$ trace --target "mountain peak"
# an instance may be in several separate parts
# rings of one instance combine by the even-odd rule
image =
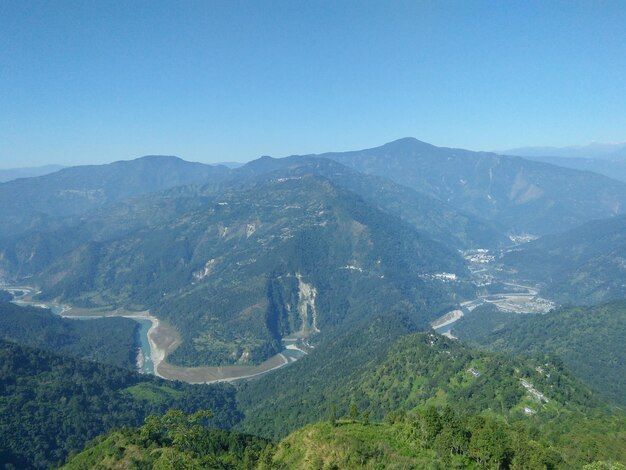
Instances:
[[[436,146],[423,141],[421,141],[413,137],[405,137],[387,143],[381,146],[383,148],[395,148],[393,149],[402,148],[407,148],[426,147],[431,148]]]
[[[125,162],[130,163],[134,162],[141,163],[154,163],[175,162],[179,163],[181,162],[190,163],[177,156],[169,155],[147,155],[128,160],[121,160],[114,163],[121,163]]]

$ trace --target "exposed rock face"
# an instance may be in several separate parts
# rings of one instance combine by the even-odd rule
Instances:
[[[315,301],[317,294],[316,288],[302,280],[302,276],[299,272],[295,274],[298,280],[299,298],[297,309],[301,319],[302,328],[300,334],[304,336],[321,332],[317,327],[317,313],[315,305]]]
[[[211,259],[206,262],[206,263],[203,270],[194,272],[193,275],[195,279],[200,280],[210,275],[214,264],[215,264],[215,259]]]

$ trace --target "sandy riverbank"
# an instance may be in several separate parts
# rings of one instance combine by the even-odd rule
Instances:
[[[147,320],[151,322],[151,326],[147,333],[147,337],[150,347],[150,357],[152,361],[154,369],[154,375],[163,378],[167,378],[159,373],[159,365],[164,361],[171,343],[167,343],[163,344],[163,336],[171,336],[169,335],[164,335],[162,325],[159,319],[151,315],[147,311],[136,314],[113,314],[107,316],[114,317],[122,317],[137,320]]]
[[[160,372],[167,378],[173,380],[179,380],[193,384],[208,384],[222,382],[230,382],[248,379],[260,376],[283,367],[292,362],[282,354],[278,353],[257,366],[252,365],[248,366],[237,365],[229,366],[187,367],[182,367],[171,364],[167,362],[162,362]]]
[[[59,316],[66,318],[108,318],[121,317],[136,320],[145,320],[150,321],[151,325],[146,334],[150,350],[149,354],[153,365],[154,375],[167,380],[179,380],[190,383],[204,383],[227,382],[252,378],[260,376],[285,366],[298,359],[279,353],[275,355],[258,365],[242,365],[207,367],[181,367],[168,363],[166,359],[181,343],[180,334],[172,327],[150,314],[149,310],[139,311],[132,311],[121,308],[113,309],[104,307],[98,308],[84,308],[53,304],[60,308]],[[306,354],[306,352],[293,344],[287,344],[285,349]],[[20,299],[22,304],[29,305],[37,303],[31,300]],[[40,306],[50,308],[52,304],[46,304],[42,302]],[[29,294],[33,292],[31,287]],[[144,361],[148,358],[144,356]]]
[[[454,310],[447,313],[430,324],[434,330],[435,329],[447,326],[457,321],[464,316],[463,312],[460,310]]]

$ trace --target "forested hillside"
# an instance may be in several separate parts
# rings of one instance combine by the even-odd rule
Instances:
[[[568,371],[557,357],[543,355],[522,359],[472,349],[433,333],[406,334],[411,325],[396,324],[389,317],[375,322],[315,352],[288,368],[243,385],[238,397],[239,405],[246,417],[238,428],[262,436],[282,437],[305,424],[325,419],[334,408],[338,416],[349,415],[353,406],[376,422],[391,413],[402,413],[431,406],[440,407],[449,406],[458,413],[497,415],[512,425],[529,426],[544,436],[551,445],[563,446],[569,459],[585,446],[600,447],[599,455],[626,458],[622,453],[625,421],[623,413],[609,406]]]
[[[60,318],[47,309],[32,307],[19,306],[12,303],[0,301],[0,338],[28,346],[79,358],[132,369],[136,368],[138,322],[125,318],[104,318],[85,321]]]
[[[355,194],[338,187],[325,178],[309,175],[275,178],[225,193],[204,206],[138,229],[109,240],[90,240],[59,256],[34,278],[42,287],[44,299],[58,298],[79,306],[146,308],[178,329],[183,342],[169,359],[179,365],[215,365],[229,363],[260,362],[279,351],[281,338],[288,335],[310,336],[319,332],[321,338],[375,313],[391,310],[406,310],[422,326],[473,293],[465,263],[458,253],[415,231],[409,224],[374,207]],[[444,282],[435,275],[448,272],[457,276],[453,282]]]
[[[507,237],[491,223],[479,216],[460,210],[445,202],[427,194],[397,183],[390,179],[360,172],[343,165],[336,161],[325,158],[304,156],[294,156],[278,159],[263,157],[247,164],[237,171],[237,176],[255,179],[316,174],[328,179],[338,186],[358,194],[369,203],[403,219],[412,225],[419,231],[448,246],[460,249],[484,247],[495,247],[509,242]]]
[[[169,408],[179,408],[189,413],[210,408],[214,414],[212,425],[220,427],[232,427],[241,417],[235,408],[234,389],[227,385],[193,386],[175,382],[167,382],[151,376],[144,376],[117,367],[60,356],[46,351],[25,347],[0,339],[0,462],[19,468],[48,468],[62,463],[71,451],[82,449],[87,441],[104,432],[123,426],[138,426],[148,415],[165,413]]]
[[[503,258],[504,265],[515,272],[518,277],[542,282],[544,286],[542,290],[543,295],[563,303],[592,304],[626,298],[626,216],[619,216],[608,219],[596,220],[562,233],[543,237],[535,241],[516,248],[506,253]]]
[[[589,386],[623,406],[626,406],[626,350],[623,345],[626,334],[626,301],[618,301],[593,307],[574,306],[561,308],[546,315],[518,315],[508,319],[496,332],[491,329],[489,320],[479,312],[476,317],[474,311],[455,326],[453,332],[461,339],[485,346],[492,350],[505,351],[517,354],[551,353],[559,356],[570,369]],[[500,312],[493,312],[488,316],[504,319]]]

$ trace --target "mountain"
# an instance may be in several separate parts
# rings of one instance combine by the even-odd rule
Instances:
[[[500,465],[527,468],[570,468],[600,460],[624,461],[624,412],[608,408],[556,361],[548,357],[520,360],[472,349],[432,333],[410,334],[415,328],[408,319],[395,315],[382,317],[317,350],[285,370],[244,385],[235,405],[232,386],[190,386],[137,375],[120,369],[65,358],[0,341],[1,374],[0,403],[0,454],[4,462],[27,468],[41,468],[61,462],[70,449],[80,447],[94,434],[122,425],[127,426],[91,441],[86,450],[70,458],[67,468],[115,468],[139,466],[154,467],[167,463],[177,468],[319,468],[319,462],[333,464],[333,468],[369,468],[376,462],[403,462],[418,465]],[[235,407],[240,405],[247,423],[272,427],[282,435],[293,432],[274,447],[264,438],[212,429],[207,426],[236,426],[242,415]],[[164,416],[149,416],[142,427],[135,428],[148,410],[159,414],[169,409]],[[326,422],[298,429],[302,424],[322,419]],[[204,410],[213,410],[213,422],[207,422]],[[255,411],[246,406],[256,392]],[[303,363],[307,374],[295,369]]]
[[[38,348],[57,353],[132,369],[136,367],[136,339],[138,323],[130,319],[122,318],[104,318],[85,321],[65,319],[53,314],[50,310],[36,307],[23,307],[7,302],[0,302],[0,338],[27,346]]]
[[[278,172],[286,171],[295,176],[314,174],[325,177],[338,186],[358,194],[369,203],[408,222],[421,232],[444,244],[459,249],[499,246],[507,242],[508,238],[491,224],[477,216],[457,209],[435,198],[398,184],[388,179],[358,172],[335,161],[323,158],[294,156],[278,159],[263,157],[247,164],[237,173],[239,178],[279,177]]]
[[[5,468],[18,468],[22,469],[58,467],[72,451],[82,449],[88,441],[105,432],[124,426],[139,426],[149,415],[165,413],[168,409],[177,408],[189,413],[205,409],[213,410],[212,424],[217,427],[232,427],[241,417],[236,410],[233,387],[223,385],[189,385],[178,382],[169,382],[150,376],[143,376],[125,369],[57,355],[49,352],[22,346],[0,339],[0,464]]]
[[[291,176],[267,179],[202,200],[203,205],[157,220],[104,240],[90,238],[87,228],[62,230],[51,234],[41,234],[4,250],[1,257],[42,289],[41,299],[57,299],[84,307],[108,307],[149,308],[153,314],[171,324],[180,332],[182,342],[169,359],[182,366],[234,363],[259,362],[280,351],[280,339],[290,335],[325,337],[380,311],[407,311],[423,326],[473,292],[465,262],[458,253],[415,231],[410,225],[377,209],[353,193],[338,187],[327,179],[315,175]],[[455,274],[456,280],[448,282],[437,277],[441,273]]]
[[[284,436],[275,446],[252,434],[210,430],[200,419],[173,410],[161,417],[150,417],[142,427],[117,431],[96,440],[83,451],[70,459],[66,468],[125,468],[131,461],[155,468],[167,461],[191,468],[439,468],[579,468],[598,461],[625,462],[626,416],[617,408],[607,406],[566,370],[556,358],[545,355],[521,359],[473,349],[433,333],[412,333],[416,329],[408,318],[396,315],[380,317],[348,334],[323,345],[291,367],[242,385],[238,392],[238,405],[245,414],[244,424],[236,427],[266,436]]]
[[[184,184],[201,183],[210,177],[215,178],[225,177],[231,171],[225,167],[186,162],[176,157],[164,156],[148,156],[129,161],[121,161],[105,165],[93,165],[72,167],[39,177],[19,179],[0,184],[0,233],[5,237],[21,233],[32,228],[42,229],[54,224],[55,219],[81,214],[102,206],[103,204],[140,194],[150,193]]]
[[[626,185],[602,176],[513,157],[488,153],[438,147],[410,138],[406,138],[375,148],[351,152],[323,154],[319,157],[332,159],[363,173],[386,177],[400,184],[435,197],[453,206],[492,222],[503,231],[511,233],[529,233],[540,235],[562,231],[593,219],[609,217],[624,212],[626,205]]]
[[[6,182],[20,178],[25,178],[41,176],[55,172],[65,168],[64,166],[51,164],[37,167],[30,167],[6,169],[0,169],[0,183]]]
[[[548,157],[531,157],[531,159],[558,166],[584,171],[594,172],[626,183],[626,158],[619,159],[597,158],[599,159],[584,158]]]
[[[557,147],[526,147],[506,150],[498,153],[505,155],[509,155],[525,157],[550,157],[571,158],[594,159],[621,159],[626,158],[626,143],[593,143],[587,145],[579,146]]]
[[[511,250],[504,254],[502,261],[507,268],[513,270],[518,277],[544,283],[541,294],[563,303],[597,303],[626,297],[626,223],[626,216],[620,216],[607,219],[593,221],[563,233],[543,237],[539,239]]]
[[[517,354],[551,353],[559,356],[569,368],[589,386],[623,406],[626,406],[626,351],[623,346],[626,335],[626,301],[622,300],[593,307],[564,307],[544,315],[514,315],[511,319],[504,314],[473,311],[454,325],[453,333],[461,339],[471,341],[487,347],[492,350],[505,351]],[[488,317],[503,317],[503,324],[495,331],[483,326],[490,323]]]
[[[558,358],[545,355],[521,359],[472,348],[433,333],[410,333],[416,327],[398,317],[385,316],[377,319],[312,352],[291,366],[243,385],[238,396],[239,407],[245,414],[245,419],[239,426],[241,430],[268,437],[281,437],[303,425],[325,418],[333,405],[341,416],[348,413],[352,403],[376,421],[393,412],[405,412],[430,405],[437,406],[447,405],[460,412],[473,413],[491,412],[503,415],[511,422],[532,420],[537,426],[556,414],[580,418],[579,414],[603,409],[602,400],[568,371]]]
[[[448,409],[441,410],[429,409],[424,412],[382,423],[372,423],[365,417],[358,416],[317,423],[296,431],[274,446],[262,439],[231,432],[212,430],[197,424],[194,417],[170,411],[163,417],[152,417],[143,427],[115,432],[94,442],[84,451],[72,457],[62,469],[107,468],[173,468],[318,469],[322,468],[349,469],[465,468],[488,464],[490,468],[514,468],[537,469],[562,467],[562,460],[558,452],[535,436],[489,417],[458,415]]]

